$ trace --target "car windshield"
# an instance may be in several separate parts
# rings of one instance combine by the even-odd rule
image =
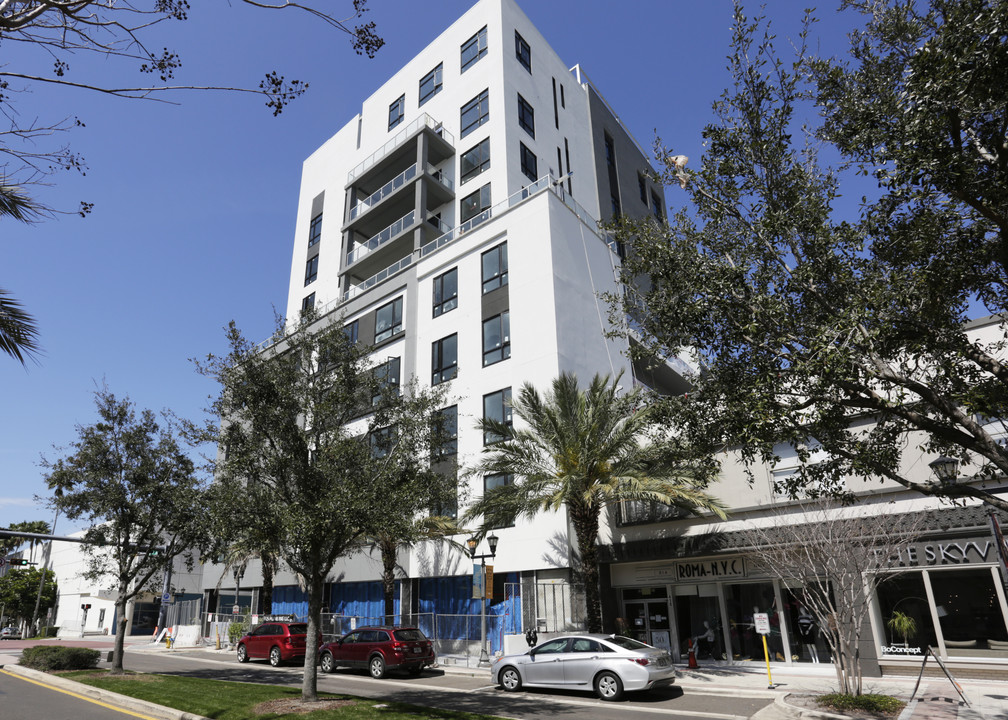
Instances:
[[[289,631],[291,635],[307,634],[307,623],[297,623],[295,624],[289,624]]]
[[[406,642],[411,641],[424,641],[427,639],[419,629],[400,629],[395,631],[395,635],[397,640]]]
[[[652,649],[653,647],[633,639],[621,636],[613,636],[606,639],[608,643],[630,650]]]

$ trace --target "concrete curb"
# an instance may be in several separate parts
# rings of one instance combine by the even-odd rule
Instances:
[[[170,708],[98,688],[54,675],[17,665],[5,665],[0,667],[11,673],[48,685],[112,705],[128,711],[145,714],[160,720],[210,720],[209,718]]]
[[[786,701],[791,692],[776,698],[774,705],[781,709],[788,717],[807,718],[814,720],[851,720],[851,716],[826,711],[807,708],[791,704]]]

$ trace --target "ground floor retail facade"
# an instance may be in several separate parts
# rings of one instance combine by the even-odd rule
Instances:
[[[769,614],[770,632],[766,638],[771,662],[792,663],[831,663],[830,650],[811,612],[804,606],[802,586],[756,572],[757,563],[744,553],[704,551],[702,541],[696,554],[683,553],[681,543],[652,542],[635,547],[605,548],[609,556],[604,625],[653,645],[668,648],[677,662],[686,662],[691,643],[699,663],[764,663],[763,638],[755,631],[754,614]],[[900,550],[898,571],[886,574],[871,594],[869,617],[862,627],[860,652],[865,675],[917,672],[928,647],[963,676],[1003,672],[1008,679],[1008,604],[1005,589],[1005,574],[993,532],[967,520],[961,528],[948,528]],[[656,559],[664,551],[671,557]]]

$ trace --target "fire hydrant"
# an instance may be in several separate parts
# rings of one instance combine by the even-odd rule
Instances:
[[[698,669],[698,664],[696,658],[694,645],[692,639],[688,639],[688,669]]]

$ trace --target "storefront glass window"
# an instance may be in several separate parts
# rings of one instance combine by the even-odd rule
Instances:
[[[723,645],[723,635],[717,596],[717,585],[688,586],[689,593],[677,594],[675,600],[678,637],[680,641],[681,656],[686,658],[691,640],[695,651],[695,655],[698,660],[722,660],[727,658]]]
[[[651,588],[629,589],[624,591],[625,625],[620,627],[620,631],[632,638],[650,645],[670,650],[671,646],[669,609],[666,588]],[[617,624],[621,625],[618,619]]]
[[[933,625],[922,574],[914,572],[885,579],[879,585],[876,593],[883,626],[883,641],[882,654],[905,656],[921,656],[928,645],[937,648],[937,641]]]
[[[782,593],[785,606],[784,616],[791,645],[791,657],[793,662],[804,662],[820,663],[832,662],[828,644],[820,629],[819,622],[804,599],[802,589],[785,589]]]
[[[767,637],[767,645],[771,660],[777,661],[785,659],[773,587],[772,583],[751,583],[749,584],[728,584],[724,586],[733,656],[734,660],[764,660],[764,655],[761,636],[756,632],[753,617],[754,613],[767,613],[769,617],[771,632]]]
[[[1008,657],[1008,634],[1001,608],[994,586],[994,578],[989,566],[984,568],[931,571],[929,576],[947,654],[951,657],[961,656],[972,657]]]

